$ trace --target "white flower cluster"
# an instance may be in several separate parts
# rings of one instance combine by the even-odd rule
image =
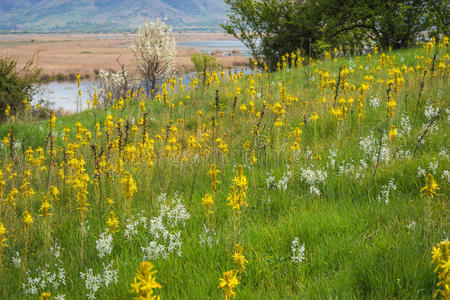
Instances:
[[[381,193],[378,197],[378,201],[380,202],[384,201],[385,205],[389,203],[391,194],[397,189],[397,187],[394,182],[394,180],[395,179],[391,178],[387,185],[383,185],[382,188]]]
[[[142,217],[140,213],[136,216],[134,216],[130,219],[127,219],[124,234],[126,239],[130,241],[134,236],[138,234],[138,229],[141,225],[144,228],[148,227],[147,226],[147,218],[143,216]]]
[[[424,177],[426,176],[426,172],[425,169],[423,169],[419,166],[417,170],[417,177],[419,178]]]
[[[61,249],[59,245],[57,240],[56,239],[54,246],[53,245],[50,249],[50,253],[52,253],[52,254],[55,258],[59,259],[59,258],[61,254]]]
[[[106,232],[105,232],[101,234],[99,238],[96,242],[97,256],[101,259],[112,252],[112,244],[113,238],[112,234],[110,234]]]
[[[154,217],[147,221],[147,220],[141,217],[139,222],[147,231],[146,239],[150,240],[146,247],[141,247],[144,255],[144,259],[156,259],[160,257],[166,259],[172,253],[177,253],[180,257],[182,244],[181,239],[181,233],[178,226],[185,226],[185,221],[189,219],[190,215],[187,211],[185,207],[181,202],[181,198],[176,194],[172,199],[168,198],[166,194],[163,193],[157,197],[160,204],[160,212],[159,216]],[[135,227],[136,221],[134,221],[133,226]],[[127,232],[130,234],[131,230]]]
[[[19,252],[16,251],[15,254],[16,255],[12,257],[12,263],[15,268],[19,268],[22,262],[22,260],[20,256]]]
[[[433,161],[432,160],[429,164],[428,168],[425,168],[425,169],[419,166],[417,170],[417,176],[418,178],[425,177],[427,173],[432,173],[430,174],[436,175],[437,170],[439,166],[439,162],[436,158],[433,163]]]
[[[411,151],[409,149],[403,150],[403,147],[401,146],[399,146],[395,154],[396,159],[409,159],[411,156]]]
[[[208,227],[204,225],[203,226],[203,232],[199,234],[199,236],[200,244],[203,246],[207,245],[210,249],[215,243],[217,245],[219,241],[219,240],[216,236],[214,229],[208,229]]]
[[[448,160],[449,158],[448,152],[446,148],[442,147],[440,152],[439,155],[440,157]]]
[[[371,97],[369,101],[369,105],[373,108],[376,109],[379,105],[379,98],[377,97]]]
[[[353,163],[351,162],[346,163],[344,160],[341,165],[339,167],[339,173],[340,175],[344,175],[353,174],[355,171],[355,167]]]
[[[291,258],[294,263],[301,263],[305,258],[305,248],[304,244],[301,245],[300,246],[298,237],[295,237],[293,241],[292,240],[291,250],[292,254]]]
[[[329,169],[334,169],[335,167],[337,152],[337,150],[333,149],[329,149],[329,154],[328,158],[327,167]]]
[[[293,173],[290,169],[289,165],[287,165],[287,170],[283,173],[282,177],[278,180],[277,181],[270,171],[267,175],[266,181],[266,185],[268,189],[276,187],[278,190],[285,191],[287,190],[288,184],[291,179],[293,175]]]
[[[443,170],[442,176],[441,177],[442,179],[447,181],[447,183],[450,183],[450,172],[447,170]]]
[[[434,107],[432,103],[428,102],[427,101],[424,112],[425,116],[428,121],[435,117],[439,111],[439,107]]]
[[[49,289],[57,290],[61,286],[65,286],[66,283],[65,270],[66,269],[58,267],[57,263],[53,266],[54,271],[50,271],[50,267],[47,263],[44,268],[39,267],[35,270],[35,274],[27,270],[26,282],[22,283],[22,287],[23,291],[26,295],[36,295]]]
[[[432,173],[435,174],[439,165],[439,161],[437,160],[435,160],[434,163],[432,162],[429,163],[429,168]]]
[[[407,228],[410,230],[414,230],[416,226],[416,222],[414,221],[411,222],[411,223],[407,225]]]
[[[402,135],[407,135],[409,134],[411,130],[411,126],[409,117],[405,114],[402,114],[401,119],[401,125],[398,131],[400,137]]]
[[[96,294],[99,289],[104,285],[107,289],[112,283],[116,284],[118,281],[118,271],[112,268],[112,261],[106,266],[103,263],[103,273],[98,273],[100,274],[95,275],[92,268],[88,269],[85,273],[80,272],[81,279],[85,280],[85,286],[89,293],[85,295],[87,295],[88,299],[93,300],[91,299],[96,299]]]
[[[380,163],[384,163],[386,164],[390,161],[391,157],[391,153],[390,149],[387,144],[387,137],[383,138],[382,144],[380,149],[378,142],[373,135],[373,132],[367,136],[360,139],[360,150],[363,151],[364,157],[369,161],[375,164],[377,161],[379,154],[380,158]],[[377,152],[380,151],[380,154]]]
[[[179,222],[184,226],[186,220],[190,219],[190,215],[187,211],[185,207],[181,202],[181,197],[175,194],[173,199],[168,199],[166,194],[162,193],[158,198],[159,203],[161,204],[160,211],[160,218],[166,218],[168,223],[172,227],[177,227]]]
[[[320,196],[320,191],[317,187],[317,184],[323,184],[327,177],[327,172],[319,169],[318,170],[314,170],[309,167],[307,168],[301,168],[300,177],[302,178],[303,182],[307,183],[310,187],[310,193],[313,194]]]

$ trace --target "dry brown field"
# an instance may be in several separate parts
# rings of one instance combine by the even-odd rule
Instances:
[[[60,75],[67,76],[81,73],[85,78],[93,76],[100,69],[119,70],[117,59],[129,69],[133,71],[135,64],[133,55],[129,48],[133,43],[134,34],[8,34],[0,35],[0,56],[10,55],[16,58],[20,67],[34,56],[38,61],[39,67],[43,68],[42,74],[53,76]],[[180,33],[175,35],[177,43],[195,41],[220,40],[234,40],[232,36],[222,33]],[[193,47],[179,46],[177,50],[177,65],[180,72],[192,70],[193,66],[190,60],[191,55],[197,50]],[[226,67],[235,67],[248,63],[248,58],[240,54],[231,56],[227,53],[216,51],[213,55]]]

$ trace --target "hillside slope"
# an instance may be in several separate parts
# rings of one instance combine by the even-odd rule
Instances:
[[[222,0],[194,0],[190,1],[174,0],[131,0],[127,1],[113,0],[81,0],[77,1],[63,0],[0,0],[0,30],[9,30],[46,31],[66,30],[87,31],[107,31],[131,29],[144,22],[158,17],[167,19],[169,23],[178,28],[183,28],[195,26],[204,28],[217,26],[224,19],[226,7]]]

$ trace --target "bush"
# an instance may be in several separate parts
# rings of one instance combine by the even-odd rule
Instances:
[[[195,70],[198,74],[201,74],[203,79],[202,80],[203,85],[205,84],[206,78],[206,74],[211,71],[216,70],[221,67],[220,63],[217,62],[216,57],[212,56],[207,53],[200,53],[196,52],[190,58],[193,64],[194,64]]]
[[[39,76],[42,70],[36,66],[34,59],[29,60],[22,69],[18,70],[17,67],[17,62],[12,56],[6,56],[4,57],[0,57],[0,121],[4,121],[6,118],[5,111],[8,106],[10,107],[10,114],[17,114],[17,112],[23,111],[25,104],[24,99],[31,101],[33,97],[37,92],[39,88]]]
[[[139,88],[140,84],[140,80],[134,75],[129,75],[128,72],[123,69],[117,73],[110,71],[104,70],[100,70],[97,76],[97,80],[94,85],[94,92],[98,97],[101,106],[106,106],[112,104],[109,102],[122,97],[125,98],[129,91],[134,92]],[[111,99],[108,98],[111,96]]]

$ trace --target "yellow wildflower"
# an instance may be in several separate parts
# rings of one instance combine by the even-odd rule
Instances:
[[[24,211],[22,220],[26,227],[26,228],[30,227],[28,226],[33,223],[33,219],[31,214],[27,211]]]
[[[436,191],[439,190],[438,184],[437,183],[434,178],[432,174],[428,174],[427,178],[426,179],[426,186],[421,189],[420,192],[422,193],[421,195],[422,197],[426,195],[432,198],[435,196],[433,195],[437,195]]]
[[[233,290],[234,287],[239,284],[239,282],[237,278],[237,273],[236,273],[232,270],[223,273],[223,278],[220,278],[220,282],[218,286],[218,288],[222,289],[224,291],[225,299],[226,300],[230,299],[231,296],[235,297],[236,293]]]
[[[151,270],[155,267],[152,263],[145,261],[141,262],[139,270],[135,273],[134,281],[131,285],[132,289],[131,292],[139,295],[140,296],[133,299],[149,299],[154,300],[159,299],[159,296],[154,295],[154,289],[161,289],[161,285],[156,282],[156,278],[153,276],[158,272],[155,270]]]
[[[245,271],[245,264],[249,262],[244,258],[246,257],[242,254],[243,252],[243,247],[239,244],[238,243],[235,247],[235,249],[234,253],[232,257],[238,268],[238,271],[239,273]]]
[[[111,211],[107,220],[107,224],[109,227],[109,231],[114,234],[115,233],[118,231],[119,226],[119,222],[117,217],[113,210]]]

